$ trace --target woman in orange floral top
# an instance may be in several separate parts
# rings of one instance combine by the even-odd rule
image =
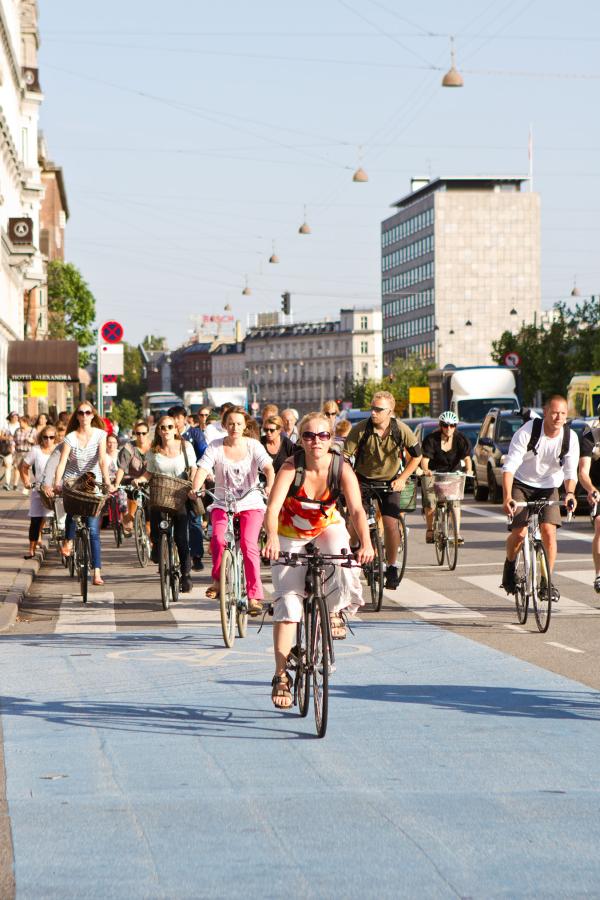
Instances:
[[[311,541],[325,554],[339,554],[345,549],[350,552],[348,531],[331,495],[328,480],[332,462],[332,430],[327,417],[320,413],[308,413],[299,425],[299,443],[305,454],[305,480],[294,497],[289,494],[297,472],[294,457],[289,458],[280,468],[271,492],[265,518],[266,542],[264,556],[274,561],[281,552],[299,552]],[[272,684],[272,699],[275,706],[286,709],[292,705],[291,682],[286,672],[286,663],[296,637],[296,624],[301,620],[306,570],[300,566],[274,566],[272,570],[274,593],[274,628],[275,674]],[[326,600],[330,613],[333,638],[342,639],[346,635],[344,621],[340,614],[342,610],[354,611],[364,604],[358,569],[331,565],[331,574],[326,581]],[[347,507],[360,542],[356,557],[359,564],[371,561],[374,555],[357,479],[350,466],[342,464],[339,488],[345,496]]]

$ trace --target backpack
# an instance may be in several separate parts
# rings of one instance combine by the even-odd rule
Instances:
[[[329,452],[332,456],[327,478],[327,485],[330,495],[330,500],[326,502],[329,505],[337,501],[341,493],[341,478],[344,460],[339,445],[331,445]],[[295,465],[295,475],[287,496],[296,497],[305,480],[305,450],[301,447],[294,449],[293,458]],[[322,503],[322,501],[313,501],[311,502]]]
[[[533,421],[533,426],[526,452],[533,452],[534,455],[537,455],[537,448],[542,434],[543,418],[535,418]],[[561,467],[564,465],[564,459],[569,450],[571,430],[569,425],[566,422],[563,428],[563,436],[558,461]]]
[[[7,438],[0,438],[0,456],[7,456],[11,454],[12,447],[12,443],[11,439]]]
[[[367,440],[373,434],[374,428],[372,420],[370,418],[359,440],[354,456],[354,469],[358,464],[362,453]],[[396,418],[390,419],[390,430],[392,437],[398,448],[401,454],[400,472],[404,467],[404,458],[403,454],[405,447]]]

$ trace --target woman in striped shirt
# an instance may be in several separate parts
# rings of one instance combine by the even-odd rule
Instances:
[[[106,433],[103,423],[95,409],[89,403],[84,401],[78,407],[70,419],[54,479],[54,490],[60,492],[63,479],[75,478],[87,472],[93,472],[97,481],[101,472],[104,485],[110,486],[110,478],[106,448]],[[87,517],[87,524],[90,531],[92,565],[94,570],[93,585],[104,585],[101,572],[100,517]],[[71,554],[75,528],[73,517],[67,514],[65,525],[65,541],[62,548],[63,555],[67,556]]]

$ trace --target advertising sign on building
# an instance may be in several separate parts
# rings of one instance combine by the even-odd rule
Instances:
[[[44,398],[48,396],[48,381],[30,381],[28,391],[29,397],[34,398]]]

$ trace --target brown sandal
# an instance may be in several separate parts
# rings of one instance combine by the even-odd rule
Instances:
[[[285,710],[291,708],[293,701],[291,691],[291,682],[287,673],[280,675],[275,675],[272,680],[272,700],[273,704],[276,708]],[[286,699],[287,703],[275,703],[276,698]]]
[[[429,544],[433,544],[434,542],[434,534],[433,530],[426,529],[426,543]]]
[[[205,596],[209,599],[216,599],[219,595],[219,590],[213,587],[214,586],[209,586],[205,592]]]

